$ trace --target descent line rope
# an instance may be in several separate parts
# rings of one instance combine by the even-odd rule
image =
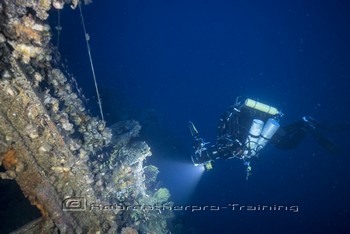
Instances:
[[[96,78],[93,62],[90,48],[89,41],[89,35],[87,34],[85,24],[83,15],[81,5],[81,3],[77,4],[79,5],[80,14],[82,22],[84,33],[86,43],[89,57],[92,73],[94,81],[94,83],[98,100],[98,103],[100,111],[101,118],[104,122],[104,117],[102,108],[102,104],[101,100],[97,83]]]
[[[62,29],[60,19],[60,11],[58,8],[57,13],[57,24],[56,28],[57,32],[57,40],[56,45],[57,43],[56,47],[57,45],[57,50],[59,49],[60,39],[60,33]]]

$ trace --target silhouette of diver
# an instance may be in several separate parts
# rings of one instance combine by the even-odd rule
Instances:
[[[218,136],[215,144],[211,144],[203,140],[199,135],[198,131],[192,122],[189,122],[189,127],[194,140],[194,145],[195,151],[191,158],[195,166],[203,165],[206,170],[212,169],[212,164],[214,160],[221,158],[226,159],[237,158],[243,161],[246,167],[247,177],[248,179],[252,169],[250,163],[251,159],[258,156],[261,151],[266,145],[269,142],[279,149],[284,150],[294,149],[301,143],[307,134],[311,135],[319,144],[329,152],[335,155],[341,151],[332,141],[322,134],[322,131],[348,129],[349,125],[327,125],[317,121],[313,118],[305,115],[301,120],[285,126],[280,126],[279,119],[284,115],[274,107],[255,101],[251,99],[238,97],[235,104],[228,109],[220,118],[218,126]]]

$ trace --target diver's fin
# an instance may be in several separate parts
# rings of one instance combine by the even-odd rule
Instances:
[[[309,116],[305,116],[301,119],[303,119],[305,129],[307,130],[315,140],[317,142],[325,149],[330,153],[333,154],[339,154],[340,150],[338,146],[336,145],[329,139],[320,132],[319,129],[328,130],[329,130],[329,127]]]
[[[312,136],[315,140],[317,142],[325,149],[330,153],[333,154],[338,154],[341,152],[340,148],[329,139],[322,134],[318,131],[315,129],[309,129],[309,131],[308,131]]]

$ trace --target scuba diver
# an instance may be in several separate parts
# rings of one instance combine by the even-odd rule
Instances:
[[[251,174],[252,168],[250,164],[251,159],[257,157],[261,151],[269,142],[279,149],[284,150],[293,149],[297,147],[308,133],[322,146],[331,153],[338,153],[339,151],[336,145],[327,138],[321,134],[320,129],[327,129],[328,127],[322,124],[311,117],[305,115],[301,120],[286,126],[280,126],[279,121],[283,114],[282,112],[273,107],[257,101],[247,98],[238,97],[235,104],[228,109],[220,118],[218,125],[218,136],[215,144],[211,144],[202,139],[193,123],[189,121],[189,127],[194,140],[194,146],[195,151],[191,158],[195,166],[201,165],[207,170],[211,170],[213,161],[220,158],[225,159],[237,158],[243,161],[246,168],[246,180]]]

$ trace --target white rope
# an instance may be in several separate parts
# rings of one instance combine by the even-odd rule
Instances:
[[[60,39],[60,33],[62,29],[60,22],[60,11],[58,8],[57,13],[58,15],[57,22],[58,20],[56,28],[57,32],[57,43],[56,47],[57,45],[57,50],[59,49]]]
[[[81,3],[79,3],[80,14],[84,31],[85,38],[88,52],[91,68],[93,76],[96,92],[97,93],[98,103],[100,111],[101,118],[104,122],[104,117],[102,108],[102,104],[100,96],[96,79],[96,77],[93,64],[90,47],[89,42],[89,36],[86,31],[84,19],[81,6]]]

